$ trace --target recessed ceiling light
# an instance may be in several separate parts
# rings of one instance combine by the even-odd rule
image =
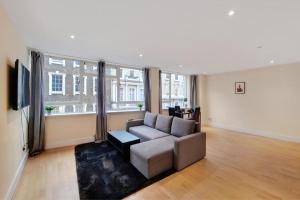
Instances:
[[[75,36],[74,35],[70,35],[71,40],[72,39],[75,39]]]
[[[179,65],[178,67],[183,68],[183,65]]]
[[[143,57],[143,54],[139,54],[139,57]]]
[[[228,16],[232,16],[236,13],[235,12],[234,10],[230,10],[228,13]]]
[[[274,64],[274,60],[272,60],[271,59],[270,64]]]

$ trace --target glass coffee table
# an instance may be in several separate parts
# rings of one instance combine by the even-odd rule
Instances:
[[[140,139],[134,135],[126,131],[109,131],[107,137],[108,141],[119,151],[123,154],[124,159],[129,160],[130,158],[130,146],[134,144],[140,143]]]

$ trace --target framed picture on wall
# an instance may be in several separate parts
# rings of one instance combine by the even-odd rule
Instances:
[[[245,94],[245,82],[235,82],[235,94]]]

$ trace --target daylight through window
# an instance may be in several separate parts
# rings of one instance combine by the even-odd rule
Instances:
[[[187,77],[184,75],[169,73],[161,73],[161,79],[162,107],[163,109],[167,109],[169,107],[173,107],[177,105],[181,107],[186,107],[187,105]]]
[[[44,93],[45,106],[53,106],[56,108],[51,112],[54,114],[82,113],[96,112],[97,78],[97,63],[78,60],[54,56],[45,56],[44,78],[45,84],[45,95]],[[139,69],[120,66],[107,65],[105,74],[106,88],[106,101],[107,111],[116,111],[139,110],[137,104],[144,104],[144,93],[143,70]]]

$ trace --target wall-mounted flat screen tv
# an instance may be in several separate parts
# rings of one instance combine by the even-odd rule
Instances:
[[[30,73],[28,69],[17,59],[15,62],[15,66],[13,78],[12,87],[12,94],[11,98],[12,102],[12,106],[14,110],[19,110],[25,107],[29,106],[30,102],[30,85],[29,87],[30,81]]]

